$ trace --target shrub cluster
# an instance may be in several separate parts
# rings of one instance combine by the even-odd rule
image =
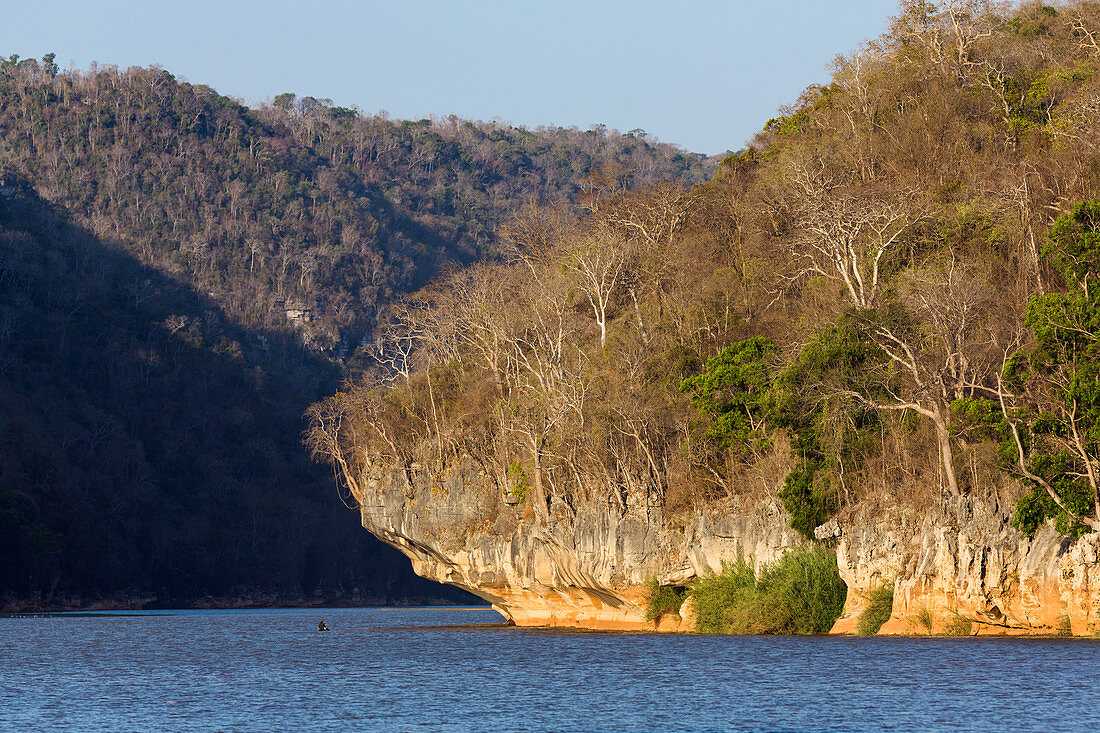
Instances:
[[[857,624],[857,634],[862,635],[875,635],[890,617],[893,605],[893,584],[885,584],[871,591],[868,605],[860,615]]]
[[[736,562],[724,564],[721,572],[701,578],[690,589],[696,614],[696,630],[703,633],[759,634],[814,634],[827,632],[842,612],[848,589],[839,575],[833,556],[819,549],[787,551],[778,561],[761,569],[758,578],[754,572],[752,562],[741,557]]]
[[[646,606],[646,621],[656,621],[668,613],[678,613],[688,593],[687,588],[680,586],[661,586],[655,577],[647,581]]]

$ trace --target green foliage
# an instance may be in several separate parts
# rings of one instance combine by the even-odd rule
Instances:
[[[1100,273],[1100,200],[1086,200],[1078,203],[1071,214],[1060,216],[1049,232],[1050,243],[1044,247],[1043,253],[1059,271],[1063,273],[1068,283],[1074,284],[1083,283],[1089,277],[1096,279]]]
[[[812,540],[814,528],[827,521],[838,508],[837,494],[828,475],[821,471],[825,461],[808,459],[803,461],[785,477],[783,485],[777,495],[791,518],[790,523],[791,527],[807,538]]]
[[[55,62],[56,54],[51,52],[46,54],[42,58],[42,65],[45,73],[52,78],[56,76],[59,72],[59,65]]]
[[[957,637],[971,636],[973,628],[973,621],[955,612],[941,632],[942,636]]]
[[[752,563],[742,558],[735,562],[724,564],[721,572],[699,578],[690,589],[697,620],[696,630],[703,633],[766,634],[814,634],[827,632],[842,612],[847,590],[837,571],[835,557],[818,549],[788,551],[776,562],[761,569],[759,578],[754,576]]]
[[[837,569],[835,556],[818,549],[798,551],[789,551],[774,564],[763,568],[757,586],[759,591],[767,600],[766,606],[773,625],[784,633],[807,634],[828,632],[843,610],[847,589]]]
[[[1055,530],[1072,539],[1077,539],[1090,531],[1087,525],[1075,520],[1060,509],[1046,491],[1039,487],[1034,487],[1017,501],[1016,510],[1012,524],[1028,537],[1033,537],[1036,531],[1049,519],[1053,519]],[[1080,515],[1087,514],[1092,506],[1092,498],[1079,482],[1068,478],[1063,473],[1054,478],[1053,484],[1063,502],[1073,511]]]
[[[1068,614],[1063,614],[1059,616],[1057,625],[1054,632],[1056,636],[1065,637],[1069,637],[1073,636],[1072,629],[1071,620]]]
[[[978,257],[988,257],[1003,250],[1010,233],[977,202],[965,201],[952,206],[937,224],[935,233],[940,245],[954,252],[963,253]],[[961,183],[953,182],[940,189],[940,194],[948,203],[961,189]]]
[[[713,421],[706,435],[724,449],[732,449],[739,454],[764,448],[767,442],[765,397],[770,386],[768,360],[774,356],[776,349],[775,343],[765,337],[753,337],[727,346],[718,356],[707,361],[705,371],[701,374],[683,381],[679,391],[690,394],[693,407],[711,416]]]
[[[978,441],[996,444],[995,465],[1003,471],[1011,473],[1015,471],[1018,458],[1018,450],[1007,420],[1006,420],[999,401],[980,398],[965,398],[952,401],[950,405],[951,420],[948,427],[952,437],[970,441]],[[1017,514],[1019,527],[1030,536],[1043,518],[1024,519],[1025,510]],[[1039,430],[1045,419],[1041,416],[1035,420],[1031,429],[1025,424],[1019,426],[1021,439],[1026,446],[1032,443],[1030,429]],[[1018,424],[1026,418],[1026,411],[1010,410],[1009,417]],[[1010,359],[1006,374],[1013,370],[1013,363]],[[1009,384],[1012,378],[1005,378],[1005,384]]]
[[[922,607],[916,615],[915,622],[921,627],[923,627],[928,634],[933,633],[934,625],[934,618],[932,612],[926,607]]]
[[[829,519],[838,507],[838,489],[843,474],[858,469],[864,444],[878,436],[878,415],[837,394],[846,389],[863,388],[869,371],[881,365],[881,352],[866,338],[859,320],[852,314],[846,314],[835,323],[821,329],[799,353],[795,362],[773,376],[771,362],[777,358],[777,347],[770,338],[754,337],[733,343],[706,364],[705,372],[682,382],[680,389],[692,396],[692,405],[709,418],[705,437],[742,461],[768,447],[770,440],[768,427],[786,429],[791,437],[791,453],[797,465],[786,477],[778,495],[791,518],[791,526],[811,540],[814,528]]]
[[[1033,130],[1045,128],[1052,122],[1056,127],[1061,121],[1052,113],[1065,89],[1077,86],[1095,75],[1096,69],[1088,64],[1079,63],[1069,68],[1058,66],[1019,69],[1016,73],[1008,75],[1002,81],[1004,94],[1010,106],[1006,121],[1011,132],[1017,135]],[[1042,27],[1042,23],[1032,25],[1033,29]]]
[[[993,400],[978,398],[964,398],[951,401],[950,406],[952,421],[949,427],[953,437],[958,437],[989,442],[996,442],[1010,439],[1007,425],[998,402]]]
[[[529,496],[531,484],[531,479],[520,461],[516,460],[509,465],[507,477],[509,493],[521,503],[526,501]]]
[[[842,473],[850,473],[860,465],[861,445],[871,437],[877,436],[878,414],[836,394],[841,391],[856,389],[869,392],[868,375],[881,365],[881,352],[866,338],[859,320],[852,314],[845,314],[835,323],[822,328],[803,348],[795,362],[778,374],[768,399],[775,424],[791,433],[791,453],[798,463],[785,480],[779,496],[792,519],[792,527],[808,538],[813,539],[813,529],[828,519],[838,508],[838,488]]]
[[[656,621],[662,616],[669,613],[678,613],[680,608],[687,596],[688,588],[681,586],[663,586],[658,583],[654,576],[646,582],[646,621]]]
[[[1045,34],[1051,28],[1051,22],[1058,16],[1058,9],[1042,4],[1029,4],[1023,11],[1008,22],[1008,27],[1020,36],[1025,37]]]
[[[759,150],[753,147],[749,147],[741,151],[728,155],[722,159],[716,172],[713,181],[720,181],[728,178],[739,172],[751,170],[760,163],[761,158]]]
[[[1070,287],[1068,292],[1033,296],[1028,303],[1025,324],[1034,332],[1035,347],[1015,355],[1005,368],[1005,382],[1019,391],[1029,389],[1039,401],[1025,406],[1017,420],[1029,472],[1045,480],[1071,511],[1082,517],[1093,512],[1095,500],[1081,453],[1096,461],[1100,455],[1100,288],[1096,284],[1100,269],[1100,201],[1086,201],[1077,205],[1071,214],[1060,217],[1050,231],[1050,243],[1043,251],[1063,273]],[[1046,519],[1054,519],[1057,531],[1075,538],[1087,531],[1087,527],[1062,510],[1036,481],[1032,490],[1018,501],[1014,524],[1030,537]]]
[[[866,384],[873,371],[883,364],[881,351],[866,337],[862,322],[852,313],[846,313],[838,320],[821,328],[802,349],[793,363],[777,375],[774,388],[769,396],[769,404],[779,424],[791,428],[797,432],[820,425],[823,409],[822,397],[846,389],[862,388],[867,392]]]
[[[721,572],[700,577],[691,586],[689,593],[693,601],[693,609],[696,616],[696,631],[703,633],[765,633],[766,623],[756,587],[756,578],[752,562],[740,557],[737,561],[723,563]]]
[[[858,618],[857,625],[857,634],[862,635],[875,635],[891,616],[893,604],[893,584],[885,584],[869,592],[867,605]]]
[[[819,393],[823,385],[839,386],[858,382],[866,377],[867,368],[881,363],[881,351],[865,335],[865,318],[853,312],[846,312],[836,321],[819,329],[799,353],[795,362],[779,376],[783,390],[781,407],[786,410],[790,420],[794,421],[806,415],[806,403],[798,398],[800,392]]]
[[[764,130],[782,136],[792,136],[805,131],[810,121],[809,115],[803,110],[799,110],[789,115],[770,119],[765,123]]]

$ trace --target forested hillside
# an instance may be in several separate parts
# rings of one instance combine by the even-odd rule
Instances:
[[[186,281],[213,297],[234,321],[252,329],[287,330],[287,310],[303,314],[295,321],[309,347],[343,356],[370,334],[376,309],[395,294],[416,288],[447,263],[466,263],[494,252],[494,228],[525,203],[571,202],[592,174],[603,172],[637,184],[659,180],[702,181],[710,170],[707,160],[646,139],[644,134],[556,128],[533,130],[457,119],[395,121],[332,105],[330,101],[281,95],[271,105],[249,108],[202,85],[180,82],[164,69],[98,66],[85,71],[59,72],[50,55],[41,61],[12,58],[0,63],[0,163],[27,174],[46,199],[65,206],[98,236],[116,240],[143,263]]]
[[[1050,517],[1069,535],[1100,527],[1100,355],[1099,204],[1083,203],[1100,195],[1100,3],[1006,6],[973,0],[905,1],[887,33],[835,61],[830,83],[809,88],[742,152],[727,158],[713,179],[686,192],[674,186],[594,190],[581,214],[546,206],[506,224],[509,259],[466,268],[405,302],[386,330],[390,373],[353,382],[312,411],[314,448],[343,469],[353,489],[367,461],[443,468],[468,455],[477,460],[509,501],[526,501],[536,522],[596,501],[620,512],[658,505],[674,523],[722,502],[776,500],[805,535],[839,512],[898,501],[917,508],[951,495],[977,494],[1012,513],[1026,534]]]
[[[331,393],[357,347],[371,342],[376,313],[396,295],[421,284],[445,265],[496,256],[495,227],[526,203],[571,203],[595,175],[628,186],[670,177],[686,183],[705,179],[707,161],[633,134],[556,129],[534,131],[455,119],[409,122],[366,116],[315,99],[284,96],[253,110],[206,87],[179,82],[163,69],[97,67],[62,73],[49,55],[40,61],[10,58],[0,63],[0,525],[0,593],[17,605],[34,596],[47,604],[131,593],[169,603],[204,596],[272,595],[394,601],[456,594],[418,581],[398,554],[373,541],[341,502],[330,469],[310,463],[300,440],[307,405]]]

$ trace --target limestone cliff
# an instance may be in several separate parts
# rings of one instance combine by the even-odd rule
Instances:
[[[838,568],[850,590],[845,611],[833,632],[852,632],[868,592],[886,582],[894,585],[893,615],[879,633],[940,633],[959,619],[971,622],[972,633],[1039,634],[1063,633],[1086,634],[1100,630],[1100,532],[1073,541],[1061,536],[1047,524],[1030,540],[1011,526],[1011,516],[990,503],[958,496],[919,511],[884,502],[863,504],[839,517],[840,535],[837,544]]]
[[[414,464],[407,472],[379,466],[368,468],[359,482],[362,522],[367,529],[411,558],[415,571],[426,578],[457,585],[487,600],[517,625],[545,625],[614,630],[654,629],[656,624],[645,621],[643,593],[645,581],[655,575],[662,584],[682,584],[708,569],[719,569],[723,559],[736,557],[739,551],[761,563],[771,561],[802,540],[789,528],[786,515],[777,506],[760,506],[751,511],[733,506],[695,516],[687,527],[665,521],[659,506],[628,505],[625,512],[610,502],[594,502],[571,507],[555,499],[548,525],[536,521],[527,503],[511,503],[471,461],[437,474]],[[664,619],[662,629],[677,629],[680,624],[674,619]]]
[[[773,502],[727,503],[696,514],[686,524],[664,516],[660,506],[637,503],[623,508],[608,500],[570,506],[555,498],[548,523],[537,522],[527,504],[507,497],[471,460],[440,471],[414,464],[405,470],[374,464],[358,480],[363,525],[381,539],[405,552],[421,576],[460,586],[485,599],[517,625],[542,625],[614,630],[690,630],[690,623],[675,617],[647,623],[644,616],[644,582],[653,576],[665,585],[681,585],[743,553],[760,565],[805,542],[788,525],[788,516]],[[958,618],[969,619],[974,633],[1053,633],[1068,624],[1078,634],[1100,629],[1100,533],[1070,542],[1046,527],[1030,541],[1011,527],[1010,518],[993,506],[962,497],[941,501],[921,512],[886,502],[867,503],[841,514],[822,534],[836,546],[839,570],[849,588],[848,603],[833,632],[852,632],[868,592],[886,583],[895,587],[893,616],[880,633],[929,633],[918,619],[931,622],[936,633]]]

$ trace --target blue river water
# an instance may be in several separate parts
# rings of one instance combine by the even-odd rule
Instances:
[[[0,731],[715,731],[738,730],[1100,730],[1100,640],[786,637],[739,637],[561,632],[504,627],[489,609],[298,609],[294,610],[190,611],[0,618]],[[322,618],[330,631],[316,631]]]

